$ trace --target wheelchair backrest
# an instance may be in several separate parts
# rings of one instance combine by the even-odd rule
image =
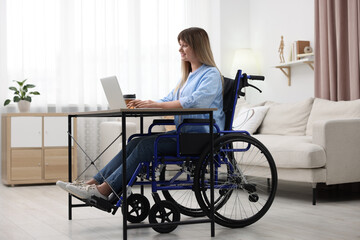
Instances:
[[[224,77],[224,84],[223,105],[223,110],[225,114],[225,130],[231,130],[232,128],[233,120],[235,112],[235,109],[240,92],[239,87],[240,89],[241,74],[241,70],[238,70],[235,80]]]

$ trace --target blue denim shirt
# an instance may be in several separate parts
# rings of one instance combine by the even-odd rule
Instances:
[[[165,97],[158,101],[165,102],[179,100],[182,107],[185,108],[217,108],[213,115],[217,125],[219,126],[220,130],[224,130],[225,120],[225,115],[223,111],[223,88],[220,74],[217,68],[203,65],[199,68],[190,74],[182,90],[178,90],[174,93],[174,89]],[[209,118],[208,114],[196,114],[194,115],[189,115],[175,116],[175,122],[177,126],[181,123],[183,119],[187,119],[191,118],[196,119],[207,119]],[[208,126],[189,126],[184,128],[183,132],[209,132]]]

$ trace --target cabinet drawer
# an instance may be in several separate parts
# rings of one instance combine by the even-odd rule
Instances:
[[[42,168],[41,164],[42,154],[42,149],[13,149],[11,152],[12,161],[11,162],[11,180],[30,180],[41,179],[41,172]]]
[[[45,174],[45,179],[50,180],[50,179],[59,180],[68,180],[68,149],[66,148],[55,148],[53,149],[45,149],[44,152]],[[74,157],[74,152],[73,154],[73,159]]]

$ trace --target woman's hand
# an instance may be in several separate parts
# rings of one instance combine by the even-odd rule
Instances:
[[[136,99],[129,102],[127,105],[128,108],[182,108],[182,107],[179,100],[167,102],[158,102],[150,100],[140,100]]]
[[[161,108],[160,103],[150,100],[139,100],[138,99],[130,101],[127,105],[128,108]]]

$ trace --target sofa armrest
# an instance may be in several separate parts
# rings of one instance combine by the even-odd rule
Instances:
[[[360,182],[360,149],[359,145],[360,141],[360,119],[340,119],[338,120],[331,120],[315,122],[313,126],[313,143],[321,146],[324,148],[326,155],[326,184],[335,184],[353,182]]]

